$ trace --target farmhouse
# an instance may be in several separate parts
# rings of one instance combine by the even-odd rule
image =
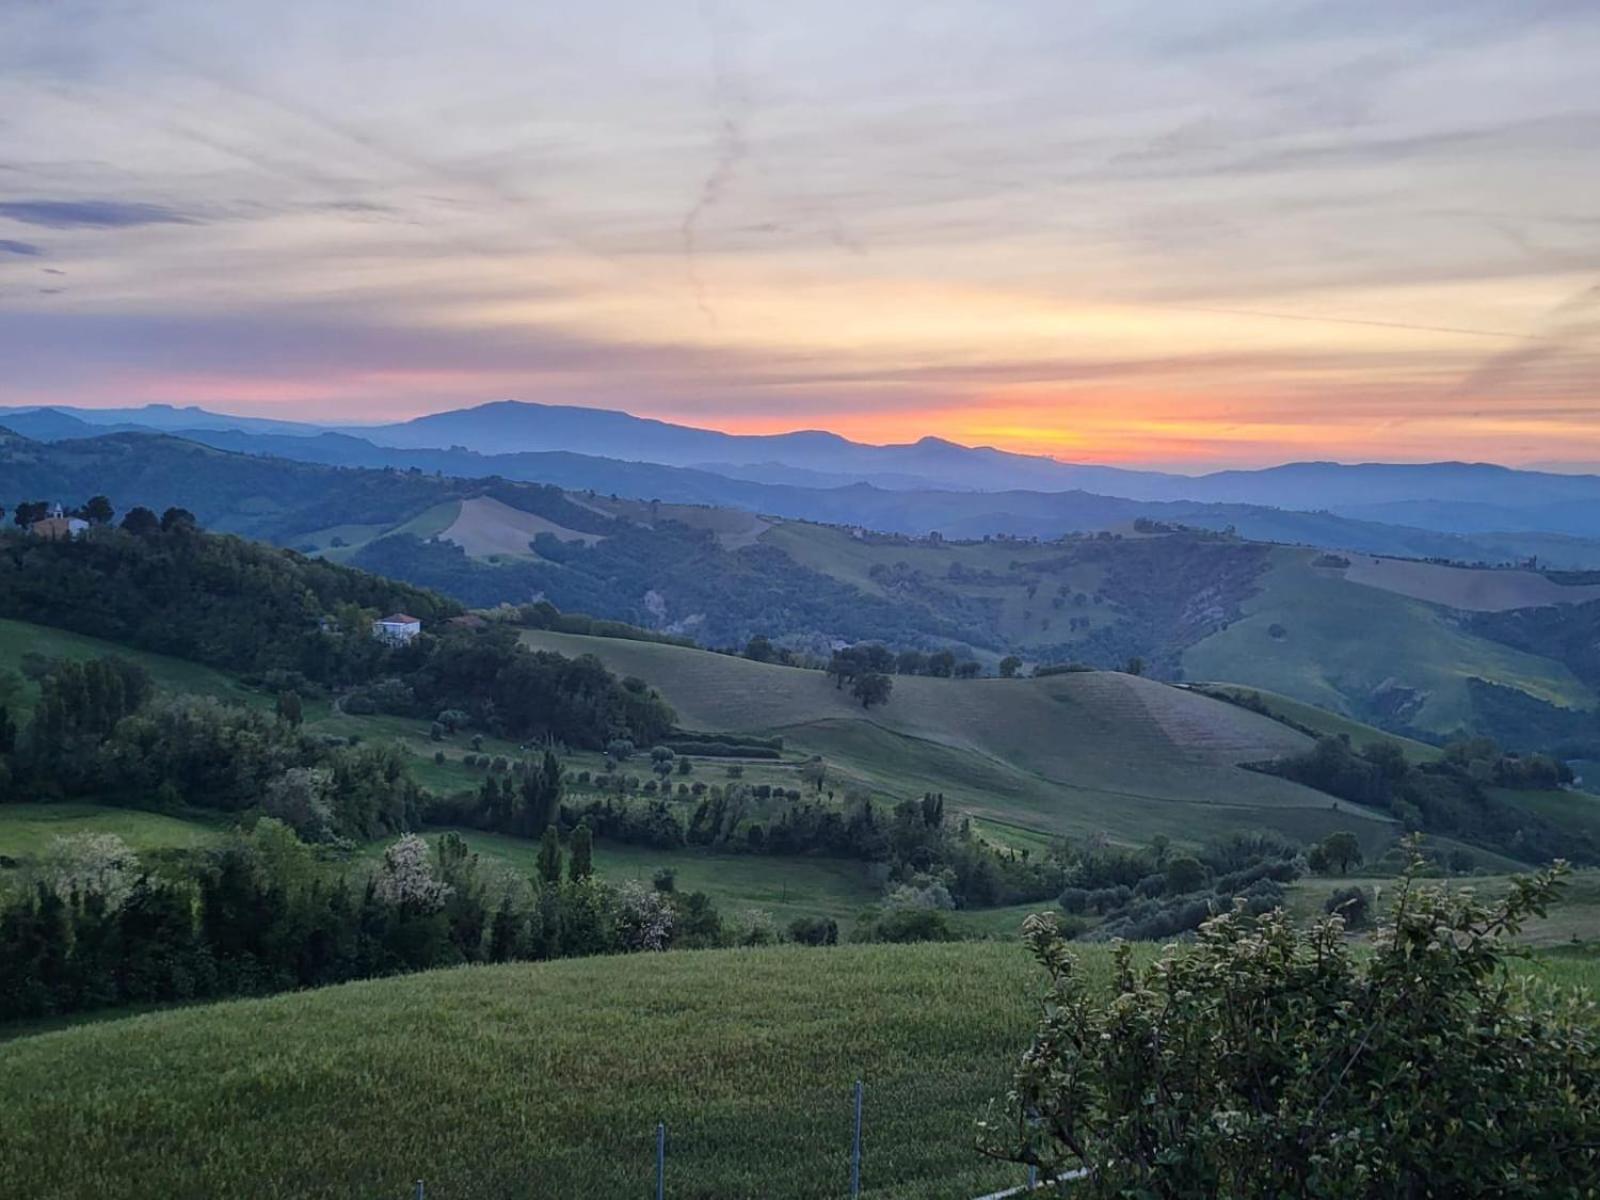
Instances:
[[[421,622],[418,618],[402,613],[394,613],[373,622],[372,631],[374,638],[394,644],[406,644],[421,633]]]

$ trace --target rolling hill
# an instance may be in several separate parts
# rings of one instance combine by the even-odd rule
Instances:
[[[558,606],[728,646],[760,633],[823,656],[834,642],[876,640],[898,647],[951,647],[988,665],[1013,652],[1032,662],[1078,661],[1109,668],[1139,657],[1159,678],[1221,680],[1263,687],[1393,731],[1433,740],[1479,731],[1523,749],[1558,749],[1575,758],[1600,752],[1593,663],[1587,633],[1600,609],[1600,589],[1586,578],[1511,568],[1468,568],[1361,554],[1335,555],[1189,530],[1144,517],[1106,533],[1041,540],[993,537],[964,541],[868,531],[857,518],[835,525],[783,519],[744,507],[708,506],[501,480],[471,480],[413,470],[340,468],[241,454],[165,436],[115,434],[54,444],[0,435],[0,465],[21,495],[69,498],[103,490],[118,506],[182,504],[208,524],[428,586],[479,607],[546,599]],[[901,502],[910,494],[847,487],[836,498],[839,515],[864,495]],[[1273,522],[1314,519],[1266,509]]]
[[[898,677],[889,703],[866,711],[824,674],[670,645],[529,631],[523,638],[537,648],[596,655],[617,673],[642,677],[663,693],[688,729],[782,735],[787,749],[820,755],[846,779],[900,793],[941,790],[954,808],[1005,825],[1055,834],[1109,833],[1120,840],[1143,841],[1157,833],[1193,841],[1241,827],[1269,826],[1304,842],[1338,828],[1356,828],[1370,848],[1392,839],[1395,828],[1385,816],[1238,765],[1304,751],[1311,739],[1257,713],[1153,681],[1112,672],[1085,672],[1017,680]]]

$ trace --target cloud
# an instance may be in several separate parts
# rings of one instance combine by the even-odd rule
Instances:
[[[698,250],[700,224],[707,213],[718,204],[735,181],[741,164],[750,152],[744,127],[750,104],[749,98],[729,63],[726,31],[720,10],[715,4],[703,3],[701,10],[711,35],[712,98],[717,120],[713,138],[714,158],[712,168],[703,181],[696,199],[683,218],[680,229],[685,260],[697,306],[707,319],[714,322],[716,317],[709,303],[707,286],[700,272]]]
[[[40,247],[31,243],[6,239],[0,239],[0,253],[6,253],[24,256],[37,256],[43,253]]]
[[[63,201],[47,200],[28,200],[0,202],[0,215],[22,223],[57,229],[86,228],[118,228],[158,224],[197,224],[197,218],[160,205],[112,200]]]

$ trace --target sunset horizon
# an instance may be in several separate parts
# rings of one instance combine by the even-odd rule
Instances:
[[[357,425],[508,398],[606,408],[737,433],[818,427],[875,443],[929,436],[1070,460],[1203,469],[1301,460],[1600,461],[1600,252],[1578,198],[1600,185],[1600,118],[1579,100],[1600,40],[1600,16],[1580,8],[1362,10],[1229,4],[1177,12],[948,5],[778,12],[758,4],[708,3],[680,12],[620,2],[561,16],[482,0],[455,21],[405,2],[374,23],[353,0],[273,9],[156,0],[128,8],[77,1],[9,6],[0,21],[0,359],[0,405],[116,406],[160,402]]]

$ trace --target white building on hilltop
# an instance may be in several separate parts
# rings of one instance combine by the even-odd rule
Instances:
[[[374,638],[394,644],[406,644],[421,633],[421,620],[405,613],[394,613],[373,622],[372,631]]]

